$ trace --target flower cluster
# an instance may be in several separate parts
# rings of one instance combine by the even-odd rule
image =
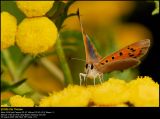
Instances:
[[[51,96],[45,98],[40,101],[40,106],[67,106],[106,106],[123,107],[130,106],[130,105],[139,107],[144,106],[159,106],[159,87],[158,83],[155,83],[150,77],[146,77],[142,78],[143,77],[139,77],[135,80],[133,80],[128,83],[123,80],[111,78],[106,82],[105,82],[101,85],[83,87],[79,86],[70,86],[62,91],[58,93],[54,94],[54,93],[49,95]],[[79,103],[81,102],[86,102],[84,103]]]
[[[24,97],[18,96],[20,95],[16,95],[12,97],[9,99],[10,106],[13,107],[33,107],[34,105],[34,103],[32,99]],[[2,105],[0,106],[2,107],[8,107],[8,105],[6,104]]]
[[[134,104],[136,106],[159,106],[159,84],[152,81],[152,79],[148,77],[143,77],[145,78],[140,77],[138,78],[136,79],[138,80],[134,80],[132,81],[128,84],[129,90],[128,88],[128,93],[130,93],[129,95],[129,99],[130,103]]]
[[[62,91],[57,93],[50,94],[50,96],[45,98],[40,101],[40,105],[38,106],[43,107],[53,106],[56,107],[64,107],[62,106],[69,107],[73,107],[77,106],[79,107],[83,106],[87,106],[90,98],[90,93],[85,87],[77,86],[70,86],[72,85],[69,86]]]
[[[19,24],[17,33],[16,38],[16,42],[19,47],[20,48],[22,52],[27,53],[33,54],[35,55],[39,53],[41,53],[49,49],[54,44],[55,44],[57,37],[57,31],[56,27],[52,21],[51,21],[46,17],[36,17],[34,18],[26,18]]]
[[[88,88],[90,91],[92,95],[91,98],[91,102],[95,104],[93,105],[106,106],[115,106],[121,104],[122,104],[128,101],[127,88],[126,84],[124,80],[120,80],[112,78],[110,79],[106,82],[101,85],[98,85],[94,87],[88,87]]]
[[[42,53],[49,49],[49,48],[55,44],[58,35],[57,30],[57,29],[54,23],[48,19],[49,18],[42,16],[47,12],[50,10],[53,5],[54,2],[52,1],[17,1],[17,5],[20,10],[23,11],[28,18],[26,18],[19,24],[18,29],[16,36],[16,40],[17,44],[21,50],[21,51],[25,53],[29,53],[35,55],[39,54],[37,53]]]
[[[56,25],[50,20],[46,17],[44,15],[52,8],[54,1],[16,1],[18,8],[29,18],[24,18],[20,24],[18,25],[18,29],[16,23],[17,23],[15,18],[8,13],[6,12],[2,12],[1,14],[2,22],[1,20],[2,28],[1,26],[2,32],[1,30],[2,34],[1,38],[2,42],[1,47],[2,49],[7,48],[12,45],[14,45],[15,40],[17,45],[20,48],[23,53],[28,53],[32,55],[36,55],[40,53],[42,53],[46,51],[54,45],[58,36],[58,33]]]
[[[16,2],[18,7],[27,17],[31,17],[42,16],[46,14],[51,8],[53,5],[54,1],[18,1]]]
[[[70,85],[63,90],[59,92],[56,92],[52,93],[47,97],[41,99],[39,103],[40,108],[41,107],[78,107],[97,106],[118,107],[126,107],[130,106],[141,107],[158,107],[159,105],[159,84],[154,82],[150,77],[138,77],[138,78],[129,82],[126,82],[123,80],[111,78],[107,81],[102,84],[101,84],[94,86],[86,86],[88,87],[74,85]],[[11,106],[34,106],[34,104],[32,100],[24,97],[18,96],[14,96],[12,97],[11,97],[9,103],[10,101]],[[2,106],[6,106],[5,103],[4,105],[0,105]]]
[[[1,49],[4,49],[9,47],[13,45],[14,45],[15,41],[15,37],[17,28],[17,22],[16,18],[9,13],[7,12],[1,12]]]

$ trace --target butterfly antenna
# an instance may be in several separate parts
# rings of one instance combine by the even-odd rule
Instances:
[[[85,60],[77,58],[71,58],[71,60],[77,60],[85,62]]]
[[[80,16],[79,9],[78,7],[77,14],[80,21]]]
[[[78,7],[77,13],[80,24],[82,33],[84,34],[83,25],[81,21],[80,16],[79,8]]]

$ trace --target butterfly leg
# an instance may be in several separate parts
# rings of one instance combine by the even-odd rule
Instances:
[[[104,82],[103,73],[101,73],[101,77],[103,83]]]
[[[96,77],[94,77],[94,87],[95,85],[95,81]]]
[[[82,82],[82,78],[83,74],[81,73],[79,74],[80,80],[80,86]]]
[[[79,74],[80,80],[80,86],[82,83],[82,75],[83,77],[85,82],[86,76],[86,74],[81,73]]]
[[[104,81],[103,78],[103,73],[98,73],[97,76],[99,78],[101,85],[103,81]]]
[[[99,78],[101,85],[102,83],[102,75],[100,74],[98,74],[98,78]]]
[[[86,74],[84,74],[84,83],[86,80]]]

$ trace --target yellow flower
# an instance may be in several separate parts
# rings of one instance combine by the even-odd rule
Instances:
[[[32,99],[24,97],[18,96],[20,95],[16,95],[12,97],[11,97],[9,101],[11,105],[11,107],[33,107],[34,105],[34,103]]]
[[[27,17],[31,17],[42,16],[44,15],[52,8],[54,1],[16,1],[18,7]]]
[[[119,104],[112,107],[130,107],[126,104],[122,103],[123,104]]]
[[[15,41],[15,36],[17,28],[17,22],[16,18],[9,13],[7,12],[2,12],[1,15],[1,49],[4,49],[9,47],[13,45],[14,45]]]
[[[39,103],[39,107],[82,107],[86,106],[99,107],[107,106],[108,107],[130,107],[129,103],[132,104],[137,107],[142,106],[159,106],[159,84],[154,82],[150,77],[146,77],[142,78],[140,77],[128,83],[122,80],[111,78],[106,82],[102,84],[94,86],[88,86],[86,87],[74,85],[70,85],[66,88],[63,90],[59,92],[55,92],[51,94],[47,97],[41,99]],[[31,99],[17,95],[12,97],[11,97],[9,101],[11,105],[11,106],[20,107],[26,106],[26,107],[30,106],[34,106],[34,102]],[[3,106],[9,106],[7,105],[0,105]]]
[[[122,103],[123,104],[113,105],[107,105],[109,106],[103,105],[91,105],[91,107],[130,107],[126,104]]]
[[[38,17],[36,18],[26,18],[22,21],[18,27],[18,30],[16,36],[16,42],[19,47],[20,48],[22,52],[27,53],[34,54],[32,55],[37,55],[38,53],[42,53],[44,52],[54,45],[56,41],[58,34],[57,29],[54,23],[46,17]]]
[[[63,91],[51,94],[50,95],[50,96],[45,98],[40,101],[40,107],[75,107],[75,106],[77,107],[88,106],[90,97],[90,93],[85,87],[77,86],[70,86],[72,85],[69,86],[63,90]]]
[[[94,104],[102,106],[111,106],[118,105],[124,103],[128,101],[128,94],[126,93],[127,89],[126,83],[125,81],[112,78],[110,79],[106,82],[101,85],[98,85],[93,88],[90,87],[89,90],[91,91],[92,97],[91,95],[91,100]]]
[[[159,84],[154,82],[150,77],[146,77],[142,78],[143,77],[138,77],[137,79],[132,81],[128,84],[129,88],[128,93],[129,91],[130,96],[129,97],[129,102],[133,104],[135,105],[133,106],[139,106],[137,107],[146,106],[159,106]]]

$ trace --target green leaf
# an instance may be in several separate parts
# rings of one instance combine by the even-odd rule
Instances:
[[[45,57],[52,55],[52,56],[55,55],[56,55],[55,49],[54,51],[50,51],[40,54],[40,58]]]
[[[4,80],[1,79],[1,92],[8,90],[9,90],[10,86],[10,84]]]
[[[12,0],[9,1],[5,0],[1,0],[1,12],[4,11],[6,11],[15,16],[17,20],[18,24],[25,18],[25,14],[19,10],[19,9],[16,4],[16,1],[12,1]]]
[[[30,86],[25,82],[26,83],[22,83],[22,85],[17,86],[19,87],[13,88],[12,87],[11,91],[19,95],[24,95],[32,93],[34,91],[30,88],[32,87],[28,87]]]
[[[1,100],[1,105],[8,104],[6,105],[10,106],[9,99],[3,99],[5,100]]]
[[[68,11],[69,7],[75,2],[77,2],[75,0],[71,0],[67,2],[65,9],[65,11]]]
[[[17,82],[14,84],[10,85],[7,81],[3,80],[1,80],[1,92],[8,90],[12,90],[12,89],[16,88],[21,85],[26,81],[26,79],[22,79],[24,80],[21,80]]]
[[[62,25],[65,19],[68,19],[66,18],[76,15],[74,14],[70,14],[68,17],[67,14],[69,7],[76,1],[69,1],[66,3],[59,1],[55,1],[54,5],[53,6],[50,11],[46,14],[49,19],[51,19],[56,25],[59,31],[62,27]]]
[[[138,70],[137,69],[129,68],[131,69],[127,69],[122,71],[114,71],[110,73],[109,72],[109,77],[112,77],[124,80],[128,81],[133,79],[137,77],[138,73]]]
[[[47,18],[48,16],[50,20],[51,19],[56,25],[59,31],[59,29],[60,29],[63,22],[67,15],[67,13],[66,15],[67,11],[64,11],[65,7],[65,3],[58,1],[56,1],[53,6],[51,10],[46,14],[47,16]]]
[[[52,19],[52,20],[58,17],[59,15],[60,17],[60,15],[64,9],[65,5],[65,3],[59,1],[55,1],[54,5],[53,6],[49,11],[50,12],[47,12],[46,16]]]
[[[153,12],[152,11],[152,15],[159,14],[159,1],[154,1],[155,3],[155,8]]]
[[[11,57],[11,61],[12,59],[15,64],[17,68],[18,67],[19,67],[21,61],[24,59],[25,55],[25,54],[22,53],[18,46],[12,46],[7,49],[9,50]]]
[[[74,16],[77,16],[77,13],[72,13],[68,15],[67,14],[67,18]]]
[[[27,79],[23,79],[14,84],[9,87],[11,88],[15,88],[23,84]]]

